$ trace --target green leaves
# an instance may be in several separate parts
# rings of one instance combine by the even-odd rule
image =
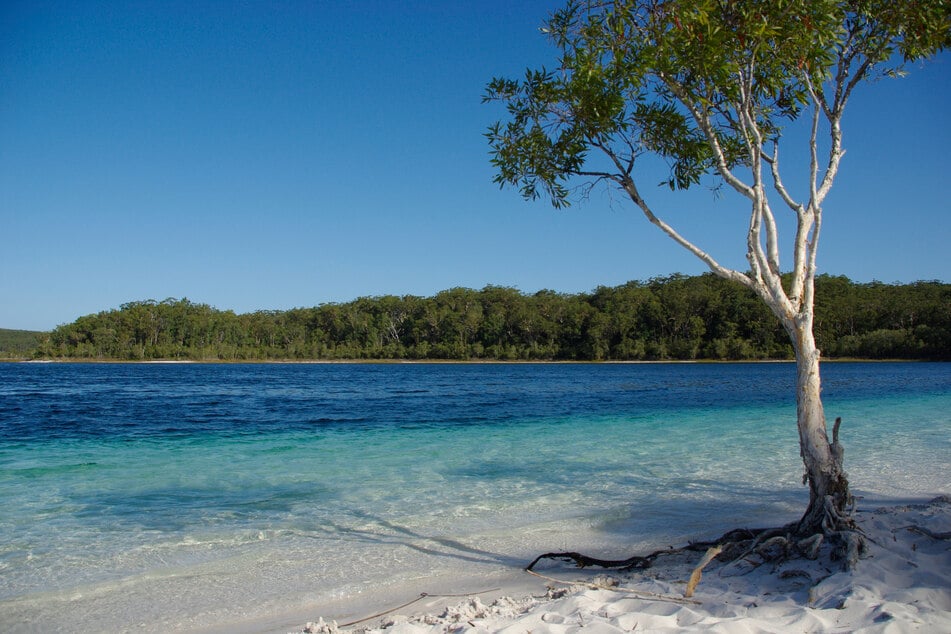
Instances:
[[[610,120],[612,109],[623,103],[619,99],[604,100],[596,82],[586,79],[587,93],[583,88],[575,97],[570,96],[572,88],[555,75],[543,70],[527,71],[523,82],[495,78],[489,85],[484,101],[504,101],[511,119],[505,124],[498,122],[491,126],[486,135],[493,150],[492,164],[499,170],[494,180],[502,185],[509,184],[518,186],[526,198],[535,199],[544,191],[557,208],[568,204],[568,190],[565,185],[568,178],[579,171],[584,163],[588,144],[598,128]],[[573,105],[585,109],[583,115],[572,114]]]
[[[568,204],[569,182],[576,176],[608,178],[621,184],[635,175],[636,158],[646,151],[661,156],[672,165],[668,187],[681,190],[697,184],[705,173],[721,175],[739,165],[751,166],[766,152],[765,145],[781,137],[785,124],[810,107],[821,107],[827,116],[838,117],[854,85],[897,52],[906,60],[929,56],[951,43],[951,4],[946,0],[622,0],[611,2],[570,0],[542,29],[559,50],[559,69],[528,71],[521,81],[497,78],[488,85],[484,101],[503,103],[509,117],[491,126],[487,134],[499,184],[517,186],[527,198],[549,197],[557,208]],[[587,167],[596,152],[612,169]],[[898,75],[901,68],[881,69],[883,73]]]
[[[852,23],[860,25],[864,33],[865,52],[877,62],[884,62],[896,53],[906,62],[931,56],[951,45],[951,4],[945,0],[909,0],[902,2],[879,0],[863,0],[850,3]]]
[[[643,147],[672,161],[670,179],[664,183],[671,189],[686,189],[698,183],[702,175],[713,168],[713,155],[704,135],[692,125],[687,116],[670,103],[645,101],[636,103],[631,117],[632,123],[640,132],[640,142]]]

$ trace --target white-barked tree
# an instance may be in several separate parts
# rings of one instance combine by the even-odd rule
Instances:
[[[843,159],[843,120],[851,96],[866,81],[901,74],[906,63],[931,57],[948,46],[951,32],[951,3],[946,0],[574,0],[549,18],[543,30],[560,52],[557,69],[530,70],[519,80],[497,78],[488,85],[485,100],[505,104],[507,117],[491,126],[487,135],[499,184],[517,186],[526,198],[548,197],[557,208],[567,204],[576,188],[606,183],[619,189],[663,233],[704,262],[716,274],[749,288],[768,305],[789,334],[797,363],[797,425],[810,502],[802,518],[787,532],[814,546],[813,535],[847,537],[852,527],[850,491],[836,425],[830,440],[820,393],[820,354],[813,332],[816,266],[825,202]],[[730,269],[668,222],[652,201],[641,168],[651,155],[669,163],[669,189],[683,191],[711,178],[742,196],[748,209],[745,270]],[[808,172],[807,186],[792,187],[786,179],[781,148],[793,142],[804,144],[806,160],[793,167]],[[780,236],[781,214],[790,215],[792,231]],[[788,132],[791,122],[798,120],[796,135]],[[781,250],[788,268],[781,268]]]

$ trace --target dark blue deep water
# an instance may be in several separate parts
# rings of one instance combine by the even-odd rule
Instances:
[[[206,435],[243,436],[305,431],[508,423],[578,415],[648,415],[673,409],[708,408],[717,409],[793,403],[795,375],[792,364],[484,364],[248,364],[0,364],[0,439],[6,442],[63,439],[165,439]],[[944,364],[827,364],[823,376],[824,396],[830,402],[853,401],[876,397],[946,394],[951,388],[951,366]]]

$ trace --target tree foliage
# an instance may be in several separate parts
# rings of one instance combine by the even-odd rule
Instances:
[[[902,73],[902,63],[931,56],[951,43],[951,4],[945,0],[886,1],[874,0],[570,0],[566,8],[553,14],[544,29],[560,53],[557,69],[528,70],[523,79],[494,78],[483,99],[505,105],[507,118],[492,125],[487,133],[498,184],[517,186],[526,198],[548,197],[557,208],[569,204],[575,182],[586,188],[601,182],[614,183],[663,232],[702,260],[714,272],[752,288],[770,306],[790,332],[809,325],[823,204],[843,156],[841,119],[854,89],[866,79]],[[746,272],[725,268],[700,246],[685,239],[651,203],[643,168],[646,155],[662,158],[670,166],[666,184],[672,189],[688,189],[706,177],[736,192],[750,203]],[[803,146],[810,151],[808,186],[797,192],[785,181],[779,151],[788,122],[808,114],[811,123]],[[786,288],[781,284],[780,239],[775,212],[784,207],[796,219],[796,230],[786,246],[793,278]]]
[[[778,321],[753,293],[741,286],[707,274],[693,277],[677,275],[613,287],[600,287],[589,293],[565,294],[548,291],[526,294],[510,287],[488,286],[480,290],[453,288],[429,297],[403,296],[363,297],[351,302],[288,310],[238,314],[182,299],[132,302],[55,328],[35,352],[38,357],[137,360],[160,359],[224,360],[315,359],[662,360],[739,360],[791,358],[793,351]],[[910,285],[856,284],[843,277],[819,277],[816,333],[828,357],[935,359],[951,357],[951,285],[935,282],[918,282]]]

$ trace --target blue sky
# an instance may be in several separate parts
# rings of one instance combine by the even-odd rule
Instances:
[[[456,286],[507,285],[530,293],[543,288],[572,293],[675,272],[701,273],[704,266],[666,239],[618,195],[598,189],[588,199],[560,212],[495,186],[483,132],[503,112],[480,102],[485,85],[495,75],[519,76],[526,67],[553,63],[555,52],[537,30],[555,1],[363,2],[48,2],[8,0],[0,5],[0,327],[43,330],[133,300],[183,297],[239,312],[315,305],[381,294],[427,295]],[[822,271],[862,281],[948,280],[951,206],[946,190],[951,167],[951,55],[945,54],[907,78],[866,85],[851,102],[845,128],[846,155],[835,190],[827,202],[819,262]],[[742,268],[746,206],[701,191],[682,198],[657,198],[685,232],[730,265]]]

